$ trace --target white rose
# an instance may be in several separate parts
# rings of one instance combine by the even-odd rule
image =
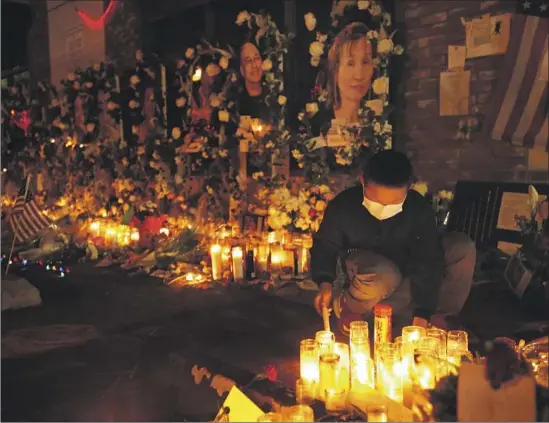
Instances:
[[[308,13],[304,15],[305,25],[309,31],[313,31],[315,29],[317,22],[316,18],[314,14],[309,12],[310,13]]]
[[[314,57],[318,57],[322,55],[324,51],[324,44],[320,42],[316,41],[311,43],[309,50],[310,55]]]
[[[311,66],[316,67],[318,67],[320,63],[320,56],[313,56],[312,58],[311,56],[310,62]]]
[[[264,63],[262,65],[263,70],[268,71],[270,71],[272,68],[272,62],[269,58],[262,62]]]
[[[219,66],[223,69],[227,69],[227,68],[229,64],[229,59],[226,57],[222,57],[219,62]]]
[[[377,16],[381,14],[382,12],[381,6],[378,4],[373,4],[369,10],[371,15],[373,16]]]
[[[358,9],[363,10],[369,9],[368,8],[370,4],[370,1],[366,0],[359,0],[357,3]]]
[[[186,102],[186,98],[184,97],[180,97],[176,99],[176,106],[180,108],[185,106]]]
[[[212,95],[210,98],[210,105],[215,108],[219,107],[221,105],[221,101],[220,97],[216,95]]]
[[[229,122],[229,112],[225,110],[220,110],[218,113],[218,117],[219,121],[224,122]]]
[[[311,103],[307,103],[306,106],[306,112],[312,115],[316,114],[319,110],[318,104],[315,102]]]
[[[285,105],[287,101],[287,98],[283,95],[279,95],[278,97],[278,101],[279,105]]]
[[[380,54],[386,54],[390,53],[393,49],[394,45],[391,39],[384,39],[380,41],[378,45],[377,50]]]
[[[217,64],[209,63],[206,68],[206,73],[209,75],[207,76],[213,77],[217,76],[221,71],[220,67]]]
[[[250,18],[250,14],[246,11],[240,11],[242,12],[238,13],[236,21],[236,24],[240,26],[241,25],[248,21]]]
[[[136,75],[132,75],[132,77],[130,79],[130,84],[134,86],[135,86],[140,83],[140,78]]]
[[[185,57],[188,59],[191,59],[194,55],[194,48],[187,48],[185,53]]]
[[[389,89],[389,81],[387,77],[378,77],[373,83],[372,87],[375,94],[379,95],[383,94],[387,94]]]
[[[181,137],[181,131],[179,127],[174,127],[171,132],[171,134],[172,138],[177,140],[178,139]]]

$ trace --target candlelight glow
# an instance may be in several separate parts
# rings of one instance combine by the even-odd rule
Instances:
[[[170,232],[169,229],[165,228],[161,228],[159,231],[159,234],[164,234],[165,236],[169,236]]]

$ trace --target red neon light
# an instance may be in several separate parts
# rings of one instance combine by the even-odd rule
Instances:
[[[89,17],[86,13],[82,11],[77,9],[77,13],[83,21],[87,27],[93,30],[99,30],[104,28],[105,22],[108,16],[114,11],[116,4],[116,0],[111,0],[107,8],[101,17],[97,19],[93,19]]]

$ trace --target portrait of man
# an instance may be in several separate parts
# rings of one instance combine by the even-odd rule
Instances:
[[[249,116],[253,118],[259,118],[263,120],[268,120],[269,116],[269,110],[265,102],[262,84],[264,72],[263,69],[263,61],[258,47],[253,42],[245,42],[240,49],[240,72],[244,82],[239,101],[239,111],[241,116]]]

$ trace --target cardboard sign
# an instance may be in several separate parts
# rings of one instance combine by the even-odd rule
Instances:
[[[217,415],[214,421],[241,422],[257,422],[259,418],[265,413],[241,391],[234,385],[220,410]]]
[[[485,376],[485,370],[483,365],[471,363],[462,363],[460,370],[457,397],[457,421],[464,422],[496,421],[503,422],[536,422],[535,391],[535,380],[527,375],[506,383],[499,390],[494,390]]]

